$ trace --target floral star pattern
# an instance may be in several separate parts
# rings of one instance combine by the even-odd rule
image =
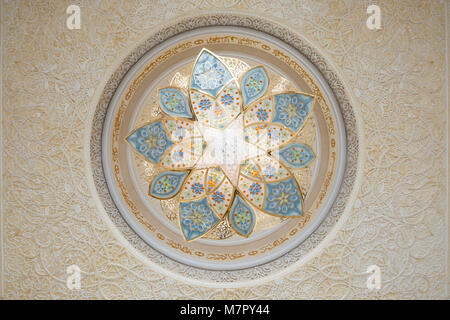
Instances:
[[[181,231],[187,242],[198,239],[214,229],[222,219],[227,219],[236,233],[244,237],[250,237],[256,222],[255,210],[281,217],[300,217],[304,212],[302,195],[299,185],[288,168],[303,168],[316,158],[311,148],[304,144],[291,142],[299,133],[312,110],[314,99],[313,95],[297,92],[288,92],[268,95],[269,80],[267,70],[261,65],[247,70],[240,82],[234,78],[221,58],[204,48],[195,60],[187,94],[182,88],[168,87],[158,89],[160,108],[167,116],[135,129],[126,139],[134,151],[166,170],[155,177],[149,187],[149,195],[159,199],[169,199],[179,194],[179,219]],[[237,163],[216,163],[212,166],[205,166],[206,150],[220,151],[224,154],[236,154]],[[235,144],[227,142],[226,150],[221,151],[219,142],[204,135],[209,132],[206,128],[237,137],[246,143]],[[247,144],[254,149],[252,155],[236,150]],[[230,177],[229,172],[236,172],[235,177]],[[237,130],[243,134],[233,134]]]

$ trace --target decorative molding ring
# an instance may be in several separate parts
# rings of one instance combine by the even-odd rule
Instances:
[[[271,22],[262,19],[237,15],[211,15],[186,19],[158,32],[129,54],[120,66],[113,74],[104,89],[95,111],[90,142],[90,148],[91,164],[93,169],[95,186],[106,211],[113,222],[131,244],[151,260],[169,270],[189,278],[207,280],[214,282],[232,282],[246,280],[257,279],[279,271],[296,262],[308,252],[317,246],[325,237],[338,220],[344,210],[357,176],[356,170],[359,152],[359,142],[354,112],[342,84],[337,76],[329,67],[321,56],[294,33]],[[276,259],[248,268],[237,270],[207,270],[187,265],[171,259],[150,246],[130,228],[117,208],[109,192],[102,165],[102,131],[109,104],[121,81],[129,69],[150,50],[171,37],[196,29],[210,26],[227,26],[242,27],[262,32],[278,39],[291,47],[309,60],[320,72],[338,101],[344,124],[347,145],[346,150],[346,164],[342,183],[335,201],[319,226],[315,226],[314,231],[297,246]]]

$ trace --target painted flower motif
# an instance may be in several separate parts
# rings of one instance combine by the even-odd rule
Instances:
[[[286,181],[284,181],[277,183],[268,184],[268,189],[269,191],[266,199],[267,201],[265,208],[268,211],[274,214],[281,214],[287,216],[295,215],[300,209],[302,213],[301,202],[301,195],[299,189],[294,180],[291,178]]]
[[[205,99],[200,100],[199,103],[200,109],[204,111],[210,109],[212,104],[211,101],[205,98]]]
[[[281,160],[287,163],[291,166],[297,168],[301,168],[306,166],[313,160],[315,156],[311,148],[306,145],[299,143],[291,144],[281,149],[279,153]]]
[[[203,192],[204,190],[203,184],[196,182],[194,184],[193,183],[191,187],[192,191],[196,194],[199,194]]]
[[[163,99],[164,99],[166,104],[169,105],[172,111],[181,111],[185,108],[184,107],[182,99],[173,93],[164,93]]]
[[[195,61],[188,89],[189,98],[181,88],[168,87],[158,89],[160,108],[167,116],[138,128],[126,138],[133,149],[147,160],[165,169],[151,182],[148,195],[161,199],[169,199],[179,194],[179,218],[181,231],[187,242],[200,238],[215,228],[222,219],[228,219],[231,227],[239,235],[247,237],[252,233],[256,220],[255,210],[281,217],[300,217],[303,213],[303,200],[299,185],[289,169],[300,170],[311,163],[315,156],[311,147],[294,141],[312,110],[314,99],[312,95],[294,92],[271,94],[268,90],[269,79],[263,66],[256,66],[246,71],[240,82],[234,78],[222,59],[204,48]],[[210,155],[205,150],[209,148],[225,155],[237,155],[246,150],[239,150],[236,145],[249,147],[254,153],[249,152],[239,158],[238,163],[210,163],[206,161]],[[237,144],[223,143],[221,137],[226,135],[243,140]],[[210,136],[205,136],[206,132],[212,132]],[[212,127],[213,131],[203,129]]]
[[[187,174],[186,172],[178,172],[173,171],[169,172],[165,172],[156,176],[152,182],[149,189],[149,193],[158,198],[163,199],[168,199],[174,196],[184,180]]]
[[[202,90],[211,95],[216,96],[219,91],[226,83],[232,79],[232,76],[223,62],[219,59],[212,53],[204,49],[199,55],[196,61],[193,72],[192,78],[191,87]]]
[[[184,227],[183,232],[186,238],[190,237],[191,235],[195,235],[202,234],[209,230],[219,222],[219,221],[213,212],[208,205],[203,199],[202,200],[189,203],[181,203],[180,208],[180,224]]]
[[[158,181],[157,185],[156,190],[161,193],[165,193],[172,190],[177,181],[176,182],[176,178],[171,176],[166,176],[164,177]]]
[[[249,189],[251,194],[254,195],[259,194],[261,190],[261,185],[258,183],[252,183],[252,184]]]
[[[260,175],[260,171],[254,168],[253,168],[250,173],[250,175],[254,178],[258,178],[262,177]]]
[[[234,99],[233,100],[233,96],[229,94],[226,94],[221,97],[221,103],[222,101],[223,105],[228,106],[232,104]]]
[[[274,122],[278,122],[290,129],[296,131],[302,126],[307,117],[310,113],[310,110],[313,99],[312,97],[294,93],[292,94],[281,94],[275,96],[275,104],[277,113]]]
[[[266,73],[265,69],[261,66],[257,66],[247,71],[243,79],[243,94],[245,105],[259,98],[264,94],[267,89],[269,80]]]
[[[245,208],[240,207],[232,214],[234,215],[234,219],[237,225],[243,229],[249,228],[247,227],[249,226],[251,219],[251,215],[248,209],[247,211]]]
[[[213,190],[217,185],[217,181],[212,179],[211,179],[207,182],[208,188],[209,190]]]
[[[223,193],[219,191],[217,191],[213,193],[212,198],[214,202],[216,202],[220,203],[224,201],[225,197]]]
[[[268,112],[261,107],[262,108],[259,108],[256,114],[258,119],[258,120],[262,122],[267,120],[268,118]]]
[[[156,122],[151,124],[144,126],[136,130],[128,139],[128,141],[133,148],[139,153],[148,159],[154,162],[159,162],[162,157],[169,147],[174,144],[169,138],[169,136],[165,130],[160,122]]]
[[[246,88],[249,95],[250,96],[254,96],[258,94],[260,92],[263,85],[263,82],[264,80],[261,74],[259,73],[257,73],[250,77],[249,76],[249,80],[247,84],[246,83]]]
[[[256,128],[256,132],[259,134],[263,132],[267,129],[268,126],[264,124],[260,125],[257,125]],[[269,132],[270,134],[270,129]]]
[[[187,117],[189,118],[193,116],[188,105],[188,102],[184,94],[179,90],[175,88],[169,87],[167,88],[163,88],[158,91],[159,100],[161,108],[168,114],[172,116],[179,117],[179,116],[183,117]]]
[[[210,215],[205,215],[205,210],[201,210],[206,208],[204,207],[200,208],[193,208],[191,212],[185,214],[184,219],[185,217],[184,224],[188,225],[190,230],[194,231],[196,230],[200,232],[201,232],[208,228],[213,220]]]

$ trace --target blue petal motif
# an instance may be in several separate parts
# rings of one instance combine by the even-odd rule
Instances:
[[[189,172],[171,171],[162,172],[162,173],[155,177],[151,185],[150,184],[149,194],[154,197],[161,199],[169,199],[176,195],[179,191],[188,173]]]
[[[180,205],[179,215],[180,219],[180,225],[185,238],[188,241],[190,241],[200,237],[216,226],[220,220],[217,216],[213,211],[209,205],[206,198],[202,198],[201,200],[186,202],[181,202]]]
[[[197,89],[216,97],[219,92],[233,77],[225,65],[215,56],[207,50],[203,49],[199,55],[195,64],[191,80],[191,88]]]
[[[288,179],[280,182],[272,183],[267,183],[267,189],[268,191],[266,195],[265,204],[264,210],[272,214],[285,217],[292,216],[301,216],[303,213],[303,208],[301,196],[299,189],[292,177]]]
[[[302,168],[306,166],[314,160],[315,156],[313,152],[310,147],[304,144],[298,143],[290,144],[280,149],[278,153],[282,162],[291,167],[298,168]]]
[[[256,67],[251,69],[244,75],[241,86],[243,95],[244,102],[244,106],[246,106],[255,100],[261,97],[266,92],[268,85],[269,80],[267,75],[263,67]]]
[[[174,143],[170,139],[161,121],[157,121],[143,126],[134,131],[131,135],[127,137],[127,140],[134,149],[140,154],[155,164],[159,162],[169,147],[170,148]]]
[[[161,107],[166,114],[177,117],[192,118],[192,113],[189,106],[187,99],[183,93],[179,90],[174,88],[163,88],[159,90],[159,100]]]
[[[238,194],[235,195],[231,209],[229,213],[229,218],[230,224],[235,231],[239,234],[245,237],[249,236],[253,230],[255,225],[255,214],[252,208],[244,201],[242,199]]]
[[[275,106],[273,122],[281,124],[297,133],[303,125],[311,110],[313,102],[313,97],[308,95],[297,93],[282,93],[274,96],[274,102]]]

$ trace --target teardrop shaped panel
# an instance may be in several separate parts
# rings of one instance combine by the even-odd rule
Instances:
[[[241,86],[244,102],[244,106],[246,106],[257,99],[263,96],[267,90],[268,85],[269,81],[267,74],[265,70],[262,66],[257,66],[247,71],[243,77]]]
[[[179,90],[171,87],[163,88],[158,90],[158,93],[160,105],[163,111],[170,116],[188,118],[192,118],[192,113],[190,109],[188,101],[185,95]]]
[[[291,167],[298,168],[302,168],[306,166],[312,162],[315,157],[314,153],[309,146],[299,143],[290,144],[280,149],[278,152],[280,159],[287,165]]]
[[[175,196],[179,192],[188,173],[187,171],[167,171],[162,173],[155,177],[151,184],[149,188],[149,195],[150,195],[156,198],[163,199],[169,199]]]
[[[228,217],[231,226],[236,232],[242,236],[247,237],[251,234],[254,228],[256,219],[255,214],[253,210],[241,197],[237,192],[236,194]]]

